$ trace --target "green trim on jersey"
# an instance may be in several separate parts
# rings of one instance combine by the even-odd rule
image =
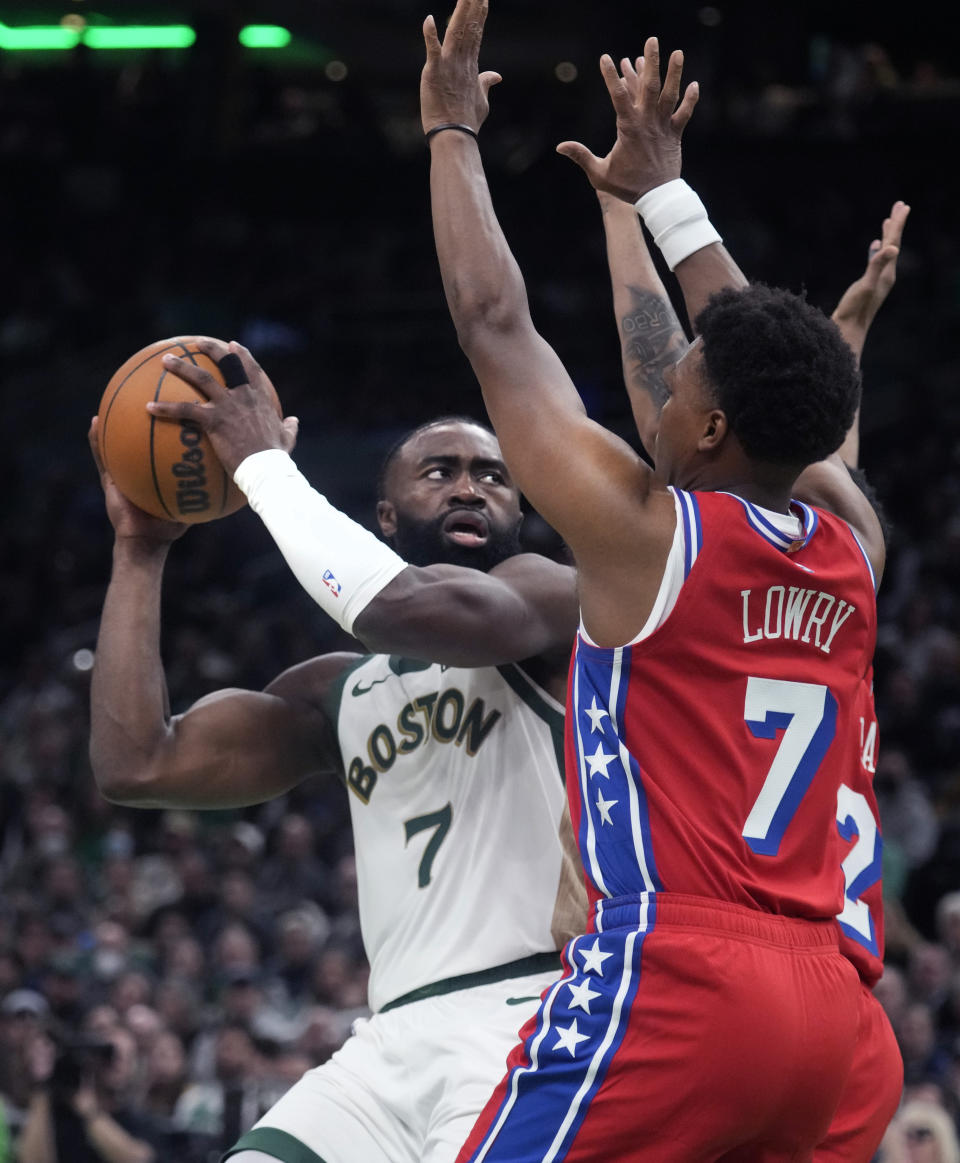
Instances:
[[[565,762],[564,739],[564,713],[551,706],[533,682],[518,665],[513,663],[496,666],[497,670],[517,696],[547,724],[551,731],[561,782],[564,782]]]
[[[339,731],[337,730],[339,721],[339,711],[343,698],[344,689],[349,678],[358,668],[369,662],[374,655],[369,654],[361,656],[356,662],[346,665],[341,673],[331,684],[321,701],[324,710],[338,737],[338,752],[339,750]],[[339,780],[346,785],[346,769],[338,773]]]
[[[383,1005],[378,1012],[385,1013],[398,1007],[429,998],[497,982],[561,968],[559,952],[536,954],[484,970],[452,977],[418,988]]]
[[[257,1150],[272,1156],[283,1163],[326,1163],[323,1159],[295,1137],[280,1129],[268,1127],[255,1127],[244,1134],[232,1148],[221,1157],[221,1163],[242,1150]]]

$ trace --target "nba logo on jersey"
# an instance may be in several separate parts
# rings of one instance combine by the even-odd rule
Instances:
[[[329,569],[324,571],[322,578],[323,582],[335,597],[339,597],[342,586]]]

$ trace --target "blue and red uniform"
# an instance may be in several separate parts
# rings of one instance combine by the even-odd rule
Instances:
[[[615,1159],[620,1163],[802,1159],[824,1137],[846,1081],[857,1033],[859,978],[838,949],[837,917],[844,903],[841,838],[836,825],[838,791],[850,768],[855,715],[875,643],[875,585],[868,561],[848,526],[828,513],[794,504],[801,531],[783,532],[784,522],[731,494],[676,491],[683,579],[673,605],[654,629],[623,648],[600,648],[580,635],[572,662],[566,729],[568,795],[592,908],[587,933],[566,946],[563,976],[547,993],[508,1062],[508,1073],[481,1116],[459,1159],[505,1163]]]
[[[878,742],[871,673],[863,685],[854,721],[856,750],[849,780],[840,786],[836,824],[847,847],[843,862],[845,889],[844,907],[838,918],[841,926],[840,949],[856,967],[861,978],[860,1025],[850,1074],[827,1136],[814,1152],[815,1163],[867,1163],[874,1156],[885,1131],[898,1106],[902,1094],[903,1064],[896,1038],[885,1013],[871,991],[883,972],[884,929],[881,872],[882,842],[878,808],[873,788]]]

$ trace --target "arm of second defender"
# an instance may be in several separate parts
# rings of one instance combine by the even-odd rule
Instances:
[[[614,311],[619,331],[624,381],[638,433],[645,451],[652,457],[661,408],[669,395],[663,376],[664,370],[679,359],[688,346],[686,336],[650,254],[639,219],[633,207],[612,195],[598,191],[605,233],[607,257],[612,286]]]
[[[903,230],[911,208],[902,201],[896,201],[882,226],[880,239],[875,239],[870,245],[868,262],[864,273],[846,289],[831,317],[860,361],[868,332],[877,312],[886,299],[896,280],[896,270]],[[859,430],[860,408],[858,407],[853,423],[838,453],[843,463],[856,468],[859,460]]]
[[[805,502],[822,507],[844,518],[856,532],[870,559],[878,584],[885,564],[885,546],[879,520],[870,502],[848,472],[847,466],[857,468],[859,459],[859,429],[860,411],[859,406],[842,446],[827,460],[811,466],[802,473],[795,486],[795,495]],[[846,291],[831,316],[859,361],[869,328],[895,282],[897,261],[903,231],[910,207],[898,200],[882,225],[881,238],[871,244],[866,270]]]

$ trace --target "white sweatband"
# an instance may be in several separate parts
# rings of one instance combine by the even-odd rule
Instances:
[[[269,531],[294,575],[319,606],[350,634],[356,618],[373,598],[408,565],[396,552],[369,531],[338,510],[306,480],[288,454],[278,449],[268,449],[248,456],[235,471],[233,479]]]
[[[639,198],[634,204],[672,272],[683,259],[704,247],[723,240],[709,220],[704,204],[696,193],[683,179],[675,179],[654,188]]]

